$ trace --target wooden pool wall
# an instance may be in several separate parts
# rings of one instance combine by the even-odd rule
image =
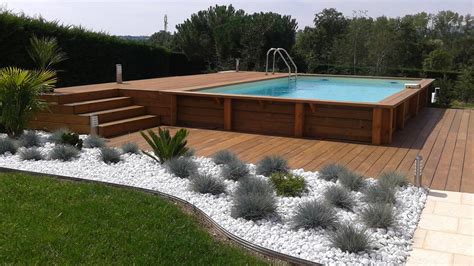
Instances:
[[[423,79],[419,89],[406,89],[378,103],[348,103],[285,98],[221,94],[205,93],[198,90],[182,91],[145,91],[121,89],[121,95],[133,97],[135,103],[146,106],[149,113],[160,115],[162,124],[244,132],[273,135],[326,139],[333,139],[371,143],[378,145],[391,143],[393,134],[398,129],[404,129],[406,120],[417,115],[420,109],[426,107],[430,100],[431,94],[429,89],[433,80]]]

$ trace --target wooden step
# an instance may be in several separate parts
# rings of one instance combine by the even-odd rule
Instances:
[[[73,114],[80,114],[113,109],[127,106],[132,105],[133,101],[131,97],[115,97],[111,98],[108,98],[96,100],[87,101],[79,102],[65,104],[62,106],[69,107],[73,107]]]
[[[100,124],[118,120],[122,120],[128,118],[145,115],[146,113],[146,109],[144,106],[132,105],[133,106],[129,106],[118,108],[106,110],[94,112],[82,114],[79,116],[89,116],[94,115],[98,116],[98,120]]]
[[[66,104],[70,103],[97,100],[107,98],[120,97],[119,89],[104,89],[100,90],[84,92],[66,93],[68,92],[60,93],[50,93],[42,95],[41,98],[46,101],[51,102],[56,102],[59,104]]]
[[[139,116],[131,118],[109,122],[107,123],[99,124],[98,129],[98,134],[104,137],[109,137],[135,132],[141,130],[150,128],[155,127],[159,125],[159,117],[152,115],[142,115],[144,116]]]

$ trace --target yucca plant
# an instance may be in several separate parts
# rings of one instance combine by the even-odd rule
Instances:
[[[36,72],[27,70],[23,70],[15,67],[9,67],[0,70],[0,122],[5,128],[6,133],[12,137],[19,137],[23,132],[27,124],[36,112],[47,107],[46,103],[39,98],[40,94],[47,88],[52,88],[56,81],[55,73],[51,71],[46,71]]]
[[[142,150],[143,153],[162,164],[168,160],[177,157],[185,155],[189,149],[186,145],[188,144],[186,139],[189,134],[189,131],[185,129],[179,129],[173,137],[171,135],[168,129],[164,129],[158,128],[158,135],[151,130],[147,130],[148,136],[145,132],[140,132],[142,136],[153,150],[153,154]]]

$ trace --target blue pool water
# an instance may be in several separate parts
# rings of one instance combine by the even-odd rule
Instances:
[[[240,84],[201,90],[200,92],[261,96],[266,96],[290,98],[296,98],[337,101],[350,102],[363,102],[376,103],[404,89],[406,83],[419,83],[415,80],[376,79],[358,78],[346,78],[314,76],[299,76],[296,82],[287,78],[283,78],[254,82]]]

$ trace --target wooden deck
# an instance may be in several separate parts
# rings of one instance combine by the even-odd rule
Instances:
[[[421,111],[419,116],[409,120],[405,128],[395,134],[393,143],[388,146],[378,146],[366,144],[270,136],[190,128],[189,145],[196,149],[197,155],[204,156],[209,156],[222,149],[228,149],[237,153],[242,160],[254,163],[266,155],[277,154],[281,155],[288,159],[292,168],[303,168],[307,170],[317,170],[326,163],[336,162],[344,165],[367,176],[374,177],[387,170],[396,170],[407,173],[409,177],[413,177],[414,169],[414,160],[417,154],[423,155],[423,184],[434,189],[468,192],[474,193],[474,110],[465,110],[426,108]],[[112,138],[110,144],[117,147],[127,141],[137,142],[143,149],[149,149],[139,133],[133,134]],[[174,131],[177,127],[168,127]]]

